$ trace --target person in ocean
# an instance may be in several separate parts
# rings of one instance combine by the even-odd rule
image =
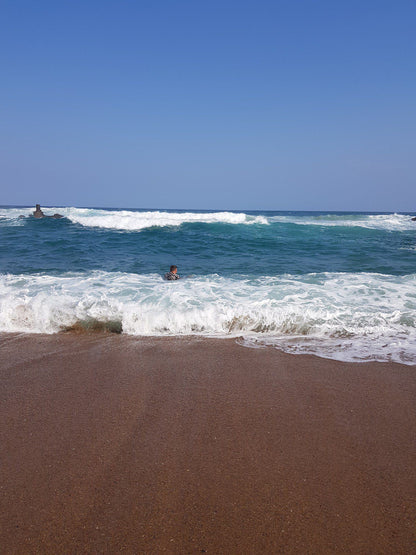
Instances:
[[[170,271],[165,274],[164,279],[167,280],[176,280],[180,279],[180,277],[177,273],[177,266],[175,265],[171,265],[170,267]]]

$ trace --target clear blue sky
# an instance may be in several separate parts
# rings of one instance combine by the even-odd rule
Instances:
[[[0,162],[1,204],[25,204],[171,208],[416,211],[416,1],[372,0],[180,1],[100,0],[9,1],[0,2],[0,127]]]

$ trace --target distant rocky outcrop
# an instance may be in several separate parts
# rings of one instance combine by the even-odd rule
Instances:
[[[47,218],[58,219],[63,218],[63,216],[57,213],[51,216],[46,216],[41,209],[39,204],[36,204],[36,208],[33,214],[34,217],[39,219],[40,218]]]
[[[36,204],[36,208],[34,212],[33,211],[33,216],[36,218],[44,218],[45,216],[42,210],[41,209],[39,204]]]
[[[412,217],[411,219],[412,221],[416,221],[416,217]]]

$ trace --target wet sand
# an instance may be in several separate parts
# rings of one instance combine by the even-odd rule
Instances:
[[[0,544],[2,554],[114,553],[231,554],[294,553],[407,554],[416,552],[416,367],[382,363],[348,364],[307,356],[286,355],[274,349],[247,349],[230,340],[190,338],[138,338],[109,334],[75,334],[43,335],[4,334],[0,336],[1,424]]]

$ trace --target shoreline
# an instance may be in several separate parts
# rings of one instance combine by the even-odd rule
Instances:
[[[408,362],[393,360],[380,360],[376,358],[358,359],[351,360],[338,358],[333,358],[324,351],[314,352],[292,352],[272,343],[257,341],[257,336],[244,335],[240,334],[208,335],[199,334],[159,335],[140,335],[130,334],[123,331],[121,323],[117,320],[102,321],[100,320],[93,320],[84,322],[78,321],[73,325],[65,327],[58,331],[52,333],[19,331],[17,332],[8,332],[0,331],[0,340],[9,338],[26,336],[31,337],[49,337],[53,336],[57,337],[68,335],[76,337],[89,336],[116,336],[127,337],[134,341],[161,340],[172,341],[176,340],[193,341],[230,341],[244,348],[257,350],[262,349],[273,349],[285,355],[299,357],[309,357],[331,361],[335,363],[350,364],[380,364],[395,365],[407,367],[416,367],[416,362]],[[325,345],[325,338],[321,341]],[[300,342],[305,338],[301,337]]]
[[[0,519],[0,541],[4,553],[63,553],[68,552],[131,553],[409,553],[415,548],[416,444],[416,372],[412,366],[395,363],[371,362],[344,363],[311,355],[285,353],[274,348],[253,349],[241,346],[233,339],[213,339],[198,336],[174,337],[140,337],[107,333],[1,334],[0,357],[2,402],[1,451],[4,473]]]

